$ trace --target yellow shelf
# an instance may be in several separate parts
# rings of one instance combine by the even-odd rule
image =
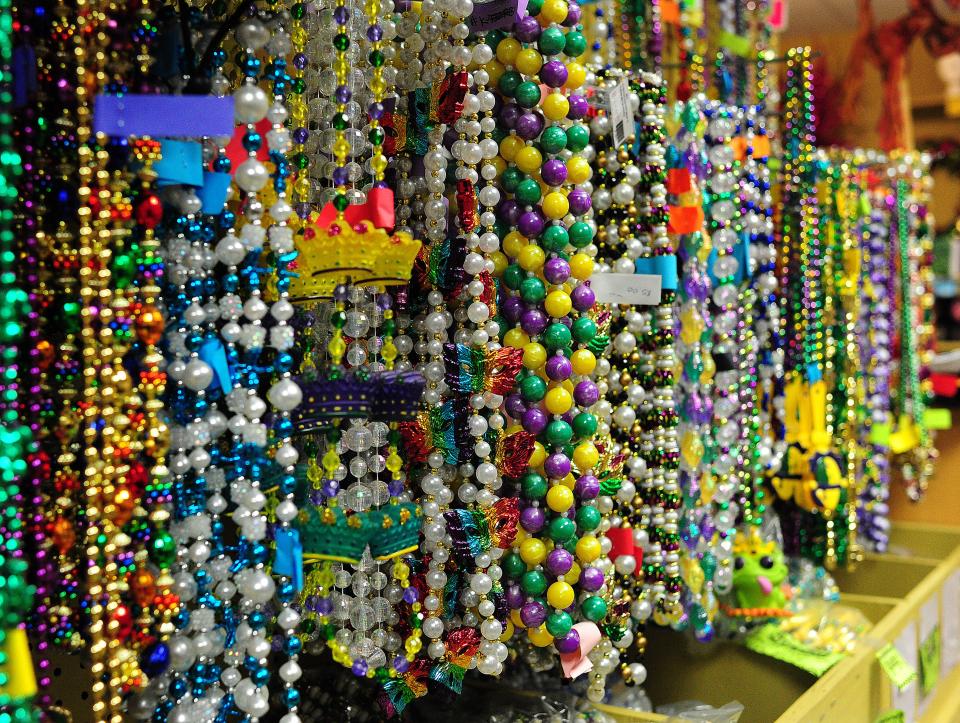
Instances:
[[[891,532],[890,554],[868,555],[855,572],[837,571],[836,577],[842,591],[841,602],[861,610],[874,626],[855,652],[818,679],[785,663],[753,653],[734,643],[697,644],[666,630],[651,630],[648,651],[648,693],[658,704],[696,698],[717,707],[735,699],[746,706],[740,723],[870,723],[894,705],[892,685],[876,659],[877,650],[900,638],[915,657],[920,633],[943,619],[952,604],[954,617],[960,615],[960,586],[953,601],[941,601],[944,586],[960,568],[960,529],[916,523],[900,523]],[[957,723],[960,719],[960,664],[951,670],[942,669],[938,683],[925,699],[919,692],[919,681],[914,682],[899,699],[910,723]],[[597,707],[618,721],[667,721],[667,717],[606,706]],[[923,611],[937,619],[921,622]],[[919,669],[918,659],[907,660]]]

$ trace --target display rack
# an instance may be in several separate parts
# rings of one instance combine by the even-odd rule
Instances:
[[[960,719],[960,698],[955,692],[960,684],[957,631],[960,618],[960,529],[919,523],[899,523],[891,531],[890,553],[867,555],[854,574],[839,570],[835,575],[842,591],[841,602],[859,609],[875,625],[853,653],[818,680],[800,670],[732,644],[717,643],[725,649],[709,652],[679,645],[660,645],[651,640],[648,691],[657,703],[696,698],[717,706],[736,699],[746,707],[740,723],[829,723],[835,721],[874,721],[889,710],[902,709],[906,723],[938,723]],[[923,694],[919,677],[895,695],[895,687],[881,667],[876,654],[890,642],[898,646],[909,664],[920,670],[920,641],[937,625],[943,642],[936,684]],[[618,721],[668,721],[668,716],[635,712],[613,706],[596,706]],[[659,630],[651,632],[654,638],[677,634]]]

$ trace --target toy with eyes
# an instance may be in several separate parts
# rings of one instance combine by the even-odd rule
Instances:
[[[775,541],[762,539],[758,530],[754,528],[746,533],[738,533],[734,545],[734,564],[733,587],[742,614],[754,616],[770,615],[772,610],[780,611],[785,606],[789,591],[785,584],[788,573],[782,550]]]

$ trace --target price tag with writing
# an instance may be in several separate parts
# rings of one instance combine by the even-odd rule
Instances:
[[[657,305],[661,299],[661,276],[652,274],[637,274],[607,273],[594,275],[589,281],[598,303],[637,305]]]
[[[910,665],[899,650],[891,643],[877,652],[877,658],[882,668],[890,679],[899,689],[903,689],[917,677],[917,672],[914,667]]]
[[[628,82],[627,78],[621,78],[617,85],[609,91],[609,114],[614,147],[618,147],[625,142],[629,131],[633,126],[632,114],[630,108]]]
[[[876,719],[874,723],[903,723],[906,721],[904,711],[897,709],[890,710],[883,713]]]
[[[928,695],[935,687],[939,679],[941,663],[941,639],[939,625],[937,624],[920,644],[920,671],[921,689],[924,695]]]

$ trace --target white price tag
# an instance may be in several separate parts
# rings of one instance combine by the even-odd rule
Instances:
[[[633,122],[629,100],[629,88],[627,78],[621,78],[617,85],[609,91],[609,110],[614,148],[618,147],[625,142],[630,128]]]
[[[942,619],[941,623],[942,649],[942,663],[941,674],[943,678],[949,675],[960,662],[960,570],[955,570],[944,583],[942,591]]]
[[[919,686],[916,678],[901,690],[891,682],[891,707],[904,711],[904,723],[913,723],[916,718],[916,710]],[[894,644],[906,661],[916,669],[919,663],[916,621],[911,621],[904,629]]]
[[[598,303],[634,305],[655,305],[661,302],[661,279],[660,275],[650,274],[598,273],[591,277],[590,284]]]

